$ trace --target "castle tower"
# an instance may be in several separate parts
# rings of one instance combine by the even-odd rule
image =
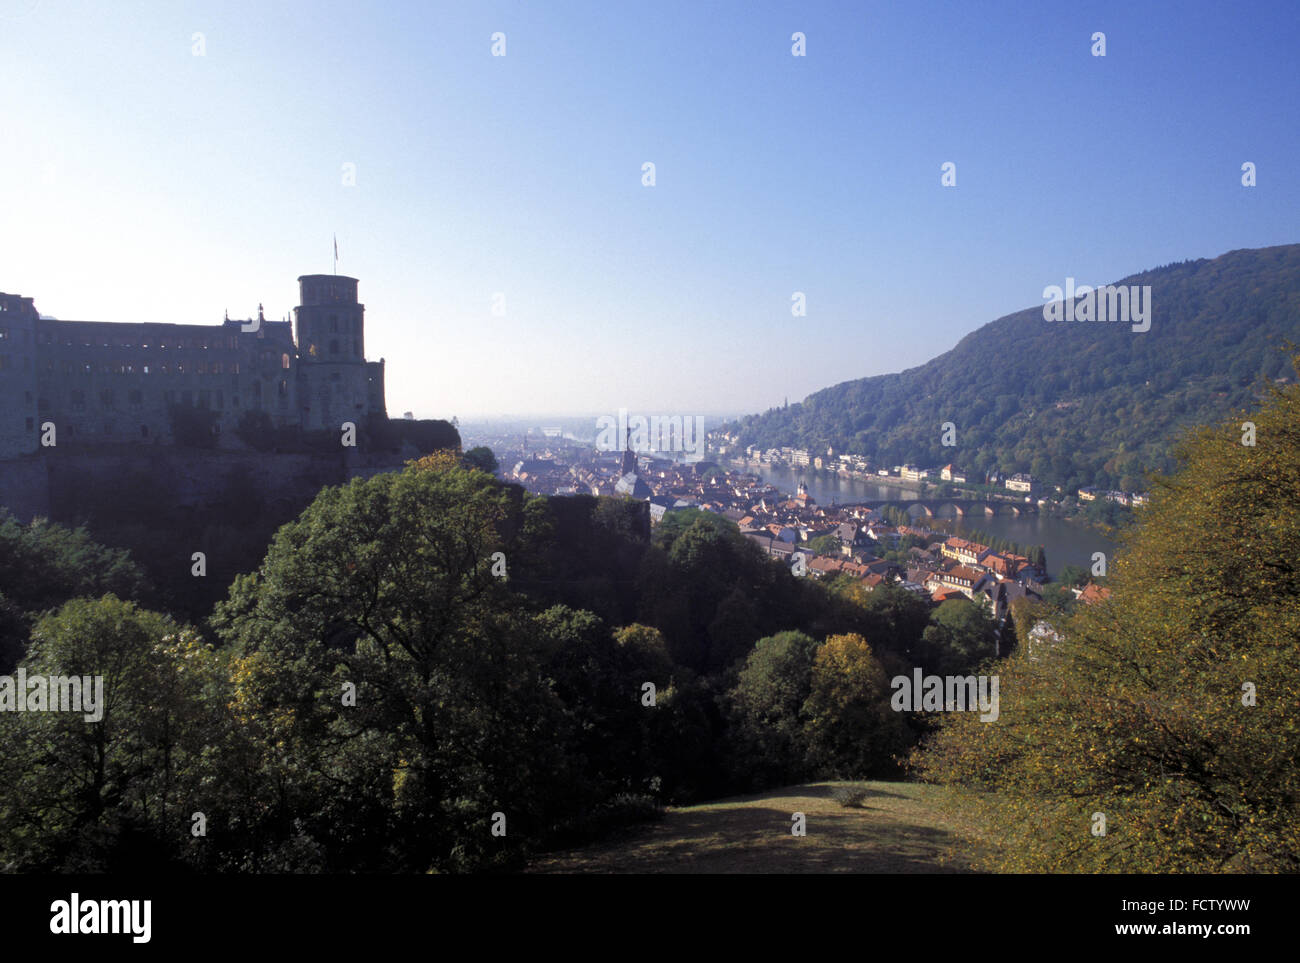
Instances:
[[[298,396],[302,409],[302,423],[306,429],[338,431],[343,422],[352,422],[361,427],[370,411],[375,392],[371,382],[372,373],[364,360],[364,305],[357,301],[357,279],[338,275],[306,275],[299,277],[301,304],[294,309],[298,351]]]

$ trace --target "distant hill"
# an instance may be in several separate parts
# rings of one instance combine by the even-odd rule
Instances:
[[[968,472],[1026,472],[1071,491],[1082,484],[1141,491],[1144,472],[1171,468],[1170,445],[1182,427],[1213,421],[1256,400],[1269,380],[1296,378],[1283,344],[1300,341],[1300,246],[1231,251],[1219,257],[1166,265],[1113,283],[1151,286],[1151,329],[1138,334],[1128,323],[1045,321],[1041,304],[990,322],[926,364],[903,372],[848,381],[816,392],[802,402],[732,422],[742,446],[792,447],[865,455],[877,465],[914,464],[935,468],[951,463]],[[941,446],[941,424],[951,421],[957,426],[956,447]],[[1042,282],[1064,286],[1065,277]]]

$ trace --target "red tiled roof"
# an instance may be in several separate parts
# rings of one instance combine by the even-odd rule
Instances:
[[[1105,600],[1111,596],[1111,589],[1105,587],[1099,586],[1094,583],[1090,583],[1082,590],[1078,600],[1088,605]]]

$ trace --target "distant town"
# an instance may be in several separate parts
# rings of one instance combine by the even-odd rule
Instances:
[[[814,578],[843,575],[858,582],[867,593],[887,584],[924,596],[936,604],[956,598],[981,602],[998,622],[1003,622],[1016,598],[1041,599],[1049,579],[1043,555],[1002,550],[931,527],[885,505],[818,504],[802,482],[794,493],[781,491],[747,468],[790,467],[834,472],[843,477],[900,484],[900,504],[919,498],[996,501],[1017,513],[1056,501],[1060,491],[1041,498],[1030,475],[991,473],[972,486],[965,473],[949,465],[935,470],[909,465],[875,469],[861,456],[826,454],[823,458],[798,449],[730,450],[725,436],[711,436],[713,460],[679,461],[657,452],[602,451],[555,430],[467,439],[465,444],[488,444],[500,456],[499,475],[533,493],[550,496],[622,496],[648,502],[651,526],[659,525],[671,513],[693,509],[716,513],[735,522],[743,535],[798,574]],[[1128,505],[1144,505],[1147,495],[1079,489],[1079,500],[1108,499]],[[1072,589],[1074,598],[1086,604],[1106,597],[1108,590],[1092,582]]]
[[[1000,489],[1041,505],[1057,502],[1066,494],[1058,485],[1046,490],[1028,473],[1002,474],[995,470],[982,475],[966,472],[950,464],[937,468],[923,468],[915,465],[873,466],[865,456],[836,453],[833,448],[828,448],[825,456],[813,454],[807,450],[787,447],[763,449],[748,445],[743,451],[738,448],[735,436],[721,434],[714,436],[712,451],[751,467],[803,468],[834,473],[840,477],[887,484],[892,482],[921,486],[924,493],[932,487],[936,495],[954,495],[993,496]],[[1150,494],[1143,492],[1106,491],[1083,486],[1075,492],[1079,501],[1107,500],[1126,506],[1146,505]],[[967,486],[967,491],[959,491],[957,486]]]

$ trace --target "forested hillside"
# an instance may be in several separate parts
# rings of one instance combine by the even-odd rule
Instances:
[[[1151,329],[1137,333],[1126,323],[1045,321],[1041,304],[993,321],[962,339],[951,351],[906,372],[850,381],[819,391],[800,403],[747,417],[738,424],[741,445],[790,446],[864,455],[881,465],[914,463],[930,468],[952,463],[969,472],[1030,472],[1038,479],[1072,489],[1083,484],[1140,491],[1146,472],[1171,470],[1170,444],[1184,427],[1208,423],[1259,398],[1264,382],[1294,376],[1282,344],[1300,340],[1300,245],[1287,245],[1168,265],[1110,283],[1151,286]],[[941,446],[941,424],[956,425],[956,447]],[[1064,277],[1043,282],[1063,285]]]

